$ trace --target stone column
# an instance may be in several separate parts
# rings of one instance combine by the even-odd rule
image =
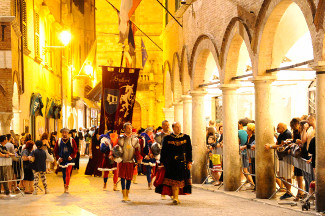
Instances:
[[[207,175],[207,171],[206,166],[207,162],[206,143],[206,126],[204,112],[204,96],[208,93],[205,91],[191,91],[192,101],[192,133],[193,135],[191,140],[192,142],[193,162],[192,177],[193,183],[198,184],[203,182]]]
[[[10,133],[10,129],[11,121],[13,117],[13,113],[9,112],[0,112],[0,116],[1,128],[1,134],[8,134]]]
[[[223,152],[224,160],[223,158],[224,190],[227,191],[234,191],[238,189],[240,185],[241,181],[241,173],[240,169],[241,165],[239,149],[238,130],[237,104],[237,95],[236,90],[239,86],[230,84],[225,84],[220,87],[222,91],[223,111]]]
[[[189,95],[184,95],[182,96],[183,104],[183,133],[190,135],[192,137],[191,131],[192,127],[192,97]]]
[[[255,90],[255,132],[256,147],[255,151],[256,163],[255,167],[256,171],[256,197],[263,199],[268,199],[274,192],[276,188],[275,184],[274,161],[274,150],[265,150],[264,145],[267,144],[274,144],[274,132],[271,114],[271,85],[275,77],[268,78],[264,77],[257,77],[252,81],[254,82]]]
[[[325,123],[325,61],[321,62],[318,62],[317,65],[311,65],[314,70],[316,70],[316,136],[315,134],[316,140],[316,174],[315,172],[316,188],[315,194],[316,198],[316,211],[321,212],[325,211],[325,201],[324,203],[325,197],[325,159],[324,161],[325,153],[325,135],[324,131]]]
[[[150,85],[149,90],[149,95],[148,99],[149,101],[148,118],[148,127],[153,127],[155,124],[155,115],[156,111],[155,106],[155,97],[154,86],[152,85]]]
[[[180,102],[175,102],[177,103],[173,103],[174,109],[174,121],[180,122],[180,123],[182,126],[183,128],[183,104]]]
[[[171,125],[174,121],[174,107],[169,107],[171,108],[163,108],[163,109],[164,114],[166,121],[167,119],[170,124]]]

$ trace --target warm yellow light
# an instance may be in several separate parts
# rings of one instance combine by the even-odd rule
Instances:
[[[92,75],[93,69],[93,68],[90,64],[86,64],[88,65],[85,65],[84,70],[85,68],[85,71],[88,76]]]
[[[65,46],[69,44],[71,40],[71,33],[68,31],[64,31],[60,33],[60,39],[63,45]]]

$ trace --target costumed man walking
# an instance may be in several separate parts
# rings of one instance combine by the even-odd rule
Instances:
[[[137,161],[139,160],[139,149],[140,147],[138,139],[136,136],[132,135],[132,127],[131,123],[128,122],[123,125],[123,129],[125,133],[125,134],[120,136],[118,141],[118,145],[122,148],[123,155],[122,156],[122,162],[119,163],[119,177],[121,178],[121,182],[123,198],[122,200],[123,202],[130,201],[128,197],[129,192],[132,178],[133,178],[133,172],[135,164],[134,158],[136,157]]]
[[[76,156],[74,160],[75,164],[76,165],[72,168],[75,169],[79,170],[80,154],[80,140],[78,136],[77,135],[77,131],[76,129],[72,129],[70,132],[72,135],[72,137],[75,141],[77,145],[78,151]]]
[[[157,162],[157,168],[156,179],[154,183],[155,188],[156,186],[155,192],[160,193],[162,192],[162,183],[165,172],[165,168],[161,166],[160,161],[161,156],[160,154],[156,156]],[[169,128],[170,126],[168,120],[164,120],[163,122],[162,120],[162,131],[157,133],[154,139],[156,140],[154,141],[160,145],[160,150],[162,147],[162,145],[164,137],[171,134],[172,133]],[[166,199],[165,196],[166,195],[161,195],[161,199]]]
[[[76,143],[72,137],[68,137],[69,133],[69,129],[68,128],[64,128],[60,130],[60,131],[62,135],[62,138],[58,139],[58,140],[55,145],[54,151],[59,165],[62,169],[63,178],[64,184],[64,193],[68,193],[70,178],[72,167],[75,165],[74,160],[77,154],[78,149]]]
[[[161,194],[166,195],[173,196],[173,204],[178,205],[180,202],[177,195],[182,195],[191,194],[191,183],[190,170],[192,166],[192,149],[190,137],[188,135],[181,133],[181,126],[179,122],[176,122],[172,124],[173,133],[164,137],[163,142],[160,163],[164,166],[166,170],[163,182],[163,186]]]
[[[141,133],[141,135],[144,139],[145,143],[142,153],[143,158],[142,163],[146,168],[146,172],[148,185],[148,189],[151,190],[152,188],[152,167],[153,169],[156,165],[156,160],[153,155],[151,151],[152,141],[150,138],[148,132],[152,129],[148,128],[147,128],[144,133]]]
[[[98,169],[98,170],[103,172],[103,176],[104,182],[103,190],[107,190],[107,182],[109,173],[111,170],[114,174],[113,180],[114,184],[113,189],[115,191],[117,191],[117,186],[118,176],[116,172],[117,172],[117,164],[114,160],[113,155],[113,151],[112,151],[114,146],[110,136],[110,135],[109,131],[108,133],[101,135],[100,138],[101,145],[100,146],[100,151],[104,154],[103,157],[102,162]]]

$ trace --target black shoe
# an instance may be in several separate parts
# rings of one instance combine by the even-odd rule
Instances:
[[[292,195],[288,193],[286,193],[280,197],[280,200],[286,199],[292,197]]]

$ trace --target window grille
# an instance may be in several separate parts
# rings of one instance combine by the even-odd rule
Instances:
[[[22,0],[22,34],[23,44],[24,48],[28,49],[27,33],[27,14],[26,1],[24,0]]]
[[[35,52],[35,57],[40,57],[40,23],[39,14],[37,13],[35,13],[34,29],[35,33],[35,48],[34,46]]]

